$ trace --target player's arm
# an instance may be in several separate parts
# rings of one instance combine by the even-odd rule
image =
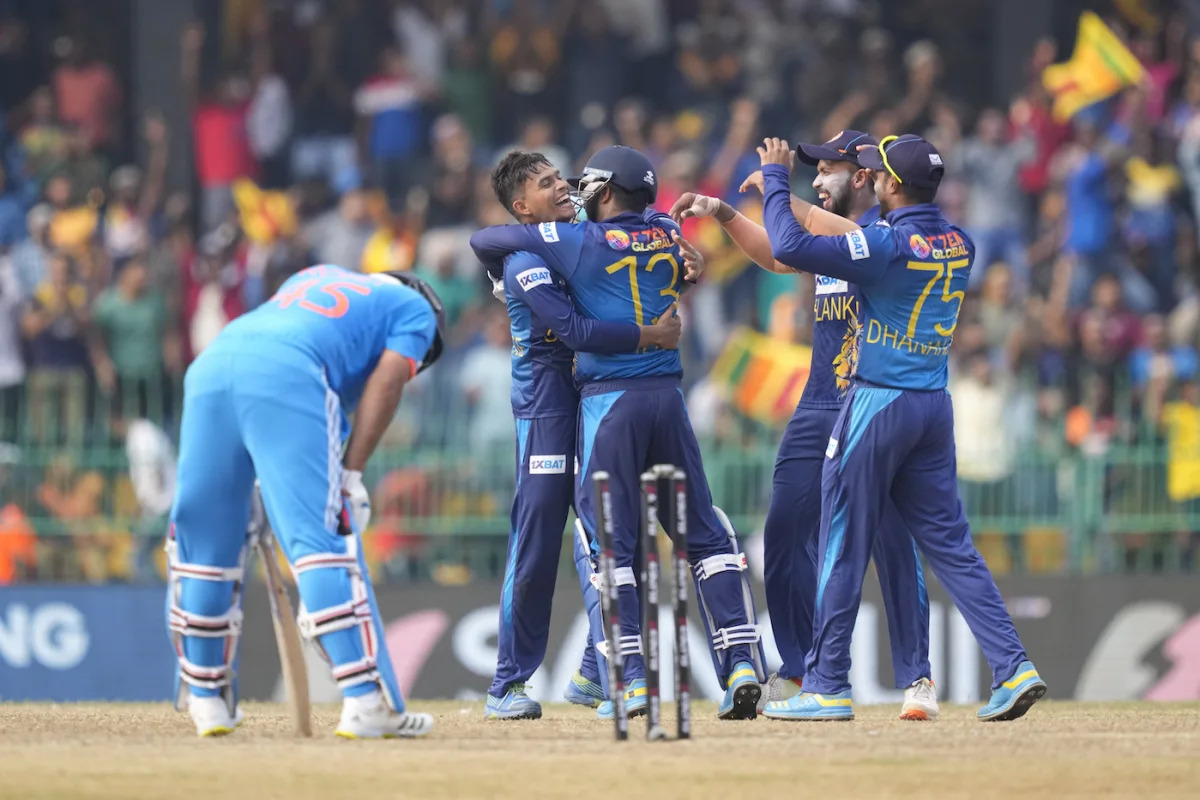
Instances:
[[[542,258],[552,271],[569,281],[578,263],[583,237],[583,226],[588,223],[564,223],[549,222],[537,224],[523,224],[494,226],[480,230],[471,236],[470,244],[477,257],[492,275],[502,273],[505,257],[515,252],[527,251]]]
[[[345,470],[361,473],[395,415],[405,386],[415,375],[436,334],[436,319],[432,309],[424,299],[413,299],[401,307],[393,324],[378,363],[366,383],[354,417],[354,422],[343,459]]]
[[[859,284],[871,284],[880,279],[889,261],[891,246],[890,229],[880,226],[871,226],[866,229],[857,228],[843,235],[819,236],[805,231],[793,214],[787,167],[780,164],[767,164],[763,166],[764,184],[764,226],[770,240],[774,259],[799,271],[811,272]]]
[[[676,349],[681,326],[671,311],[665,314],[654,326],[592,319],[579,313],[568,295],[554,280],[544,261],[528,253],[522,253],[507,262],[505,272],[505,282],[509,293],[525,302],[538,320],[544,324],[572,351],[606,354],[627,353],[644,347],[657,346],[666,349]]]

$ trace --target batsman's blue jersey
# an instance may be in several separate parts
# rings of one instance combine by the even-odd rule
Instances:
[[[949,351],[965,291],[974,252],[973,243],[962,230],[948,223],[934,204],[918,204],[890,212],[884,220],[840,236],[812,236],[801,227],[791,212],[787,170],[778,164],[764,167],[764,218],[775,258],[783,263],[858,285],[861,308],[857,377],[872,384],[899,389],[933,390],[946,388]]]
[[[361,274],[331,265],[319,265],[303,270],[288,279],[268,302],[231,322],[209,346],[218,352],[227,349],[264,353],[278,348],[305,354],[322,367],[329,386],[338,396],[344,414],[353,413],[365,384],[385,349],[394,351],[418,365],[429,349],[436,331],[436,321],[431,306],[419,293],[386,276]]]
[[[516,419],[531,419],[577,415],[579,396],[573,372],[574,350],[601,353],[633,352],[637,347],[641,332],[635,324],[588,319],[577,313],[559,277],[552,272],[543,259],[526,250],[509,255],[504,262],[504,288],[513,341],[512,356],[512,405]]]
[[[846,280],[822,275],[815,275],[813,340],[810,372],[799,405],[807,408],[836,409],[840,407],[849,387],[857,360],[859,317],[859,301],[856,287]],[[856,222],[862,227],[872,225],[880,219],[878,205],[862,215]]]
[[[667,215],[650,212],[646,214],[624,213],[600,223],[552,223],[500,226],[482,230],[472,237],[472,245],[486,265],[507,253],[524,250],[541,257],[554,275],[564,280],[576,307],[588,318],[639,325],[653,324],[678,298],[683,279],[679,249],[670,234],[679,229]],[[681,376],[682,369],[678,351],[648,348],[638,352],[577,352],[575,376],[578,383],[663,376]]]

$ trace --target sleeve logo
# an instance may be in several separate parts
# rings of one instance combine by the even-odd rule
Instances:
[[[560,242],[557,230],[557,224],[554,222],[544,222],[539,225],[539,231],[544,241],[548,243]]]
[[[865,235],[861,229],[846,233],[845,237],[848,244],[850,257],[855,261],[866,259],[870,256],[869,247]]]
[[[566,474],[566,459],[565,455],[535,455],[530,457],[529,470],[529,475]]]
[[[530,289],[539,285],[553,285],[553,280],[549,269],[544,267],[536,267],[517,274],[515,279],[523,291],[529,291]]]

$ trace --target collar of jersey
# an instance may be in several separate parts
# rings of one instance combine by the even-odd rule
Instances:
[[[628,211],[625,211],[607,219],[603,220],[601,224],[624,224],[633,221],[639,224],[645,223],[644,215]]]
[[[940,218],[941,214],[939,208],[934,204],[920,204],[909,206],[896,210],[892,211],[886,215],[886,221],[893,226],[898,222],[909,219],[935,219]]]

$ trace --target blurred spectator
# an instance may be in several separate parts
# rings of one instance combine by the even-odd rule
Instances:
[[[275,71],[270,50],[265,44],[252,49],[250,61],[250,79],[253,89],[246,115],[247,133],[250,149],[260,166],[263,185],[268,188],[281,188],[287,185],[289,168],[288,145],[292,130],[292,107],[289,89],[282,77]]]
[[[67,131],[61,123],[56,112],[54,94],[49,86],[40,86],[30,98],[30,120],[21,131],[19,141],[25,154],[27,170],[30,178],[40,186],[54,172],[61,166],[66,157],[67,145]]]
[[[64,41],[65,61],[55,70],[53,79],[59,117],[62,121],[79,127],[89,149],[111,151],[119,141],[122,104],[122,90],[112,67],[95,56],[88,41],[68,38]]]
[[[540,8],[536,0],[512,0],[508,13],[498,20],[491,20],[491,60],[500,90],[493,99],[495,109],[494,118],[500,125],[499,135],[513,135],[512,120],[523,120],[553,105],[552,95],[562,53],[559,45],[572,3],[554,3],[548,9]],[[497,4],[489,4],[492,11]]]
[[[22,332],[29,346],[28,409],[31,431],[35,440],[42,443],[57,442],[65,436],[66,442],[78,445],[83,440],[89,357],[87,336],[91,321],[88,290],[78,278],[68,257],[55,253],[49,258],[46,280],[37,287],[22,316]]]
[[[459,38],[465,35],[467,26],[466,10],[438,0],[393,0],[392,23],[396,38],[404,51],[408,54],[413,72],[422,83],[432,88],[440,88],[446,63],[446,52],[451,38]]]
[[[971,268],[969,286],[974,289],[981,285],[989,267],[995,262],[1002,260],[1007,264],[1018,290],[1022,295],[1028,288],[1029,276],[1025,250],[1026,241],[1022,216],[1023,204],[1018,179],[1018,169],[1036,155],[1036,143],[1028,136],[1005,142],[1005,118],[998,109],[986,109],[980,115],[974,136],[963,141],[948,166],[968,186],[965,227],[976,247],[975,258]]]
[[[949,386],[954,408],[954,433],[958,456],[958,475],[969,512],[993,516],[1004,509],[1004,483],[1012,476],[1020,440],[1010,415],[1013,410],[1011,381],[1007,369],[995,366],[981,350],[965,358],[965,365]]]
[[[205,35],[203,27],[195,23],[184,31],[182,42],[182,77],[185,94],[191,107],[196,176],[201,188],[200,218],[202,231],[208,232],[227,219],[234,209],[231,185],[239,178],[257,176],[258,166],[251,148],[247,128],[250,86],[245,77],[232,69],[226,69],[208,91],[202,93],[200,78],[200,57]]]
[[[346,82],[343,71],[337,69],[338,46],[335,27],[323,21],[312,27],[307,72],[297,92],[295,116],[295,136],[291,151],[293,179],[323,178],[331,183],[344,185],[348,174],[356,171],[354,143],[354,114],[351,89]]]
[[[490,308],[484,331],[484,343],[470,351],[461,367],[460,386],[471,408],[470,441],[473,449],[479,452],[511,447],[515,431],[511,409],[509,356],[512,348],[512,341],[507,314],[498,304]]]
[[[19,322],[24,299],[11,257],[0,256],[0,444],[16,441],[20,419],[22,388],[25,378],[25,371]]]
[[[242,292],[246,277],[246,250],[232,225],[225,224],[202,238],[198,251],[192,251],[182,263],[183,275],[182,283],[183,297],[182,317],[185,351],[189,363],[211,342],[227,323],[246,311]]]
[[[0,248],[9,249],[26,237],[26,227],[24,199],[10,182],[5,167],[0,162]]]
[[[48,204],[39,204],[30,210],[26,218],[28,229],[28,235],[15,245],[11,253],[13,269],[17,282],[17,290],[21,298],[29,297],[43,280],[46,273],[46,260],[51,247],[49,238],[50,224],[53,217],[53,212]]]
[[[1165,142],[1146,132],[1139,136],[1135,155],[1126,162],[1128,212],[1123,224],[1124,240],[1133,258],[1144,265],[1140,271],[1151,283],[1156,293],[1155,309],[1165,312],[1173,308],[1176,272],[1175,257],[1177,231],[1172,198],[1181,186],[1180,174],[1173,164],[1164,160]]]
[[[479,142],[492,141],[490,75],[486,67],[483,51],[477,37],[464,37],[453,44],[448,66],[442,83],[442,94],[446,109],[460,118],[474,139]]]
[[[543,154],[551,164],[565,176],[572,174],[572,159],[568,152],[556,143],[556,130],[553,122],[549,117],[539,115],[527,119],[521,127],[517,141],[496,153],[494,158],[497,162],[502,156],[514,150],[520,150],[526,152],[537,152]],[[585,156],[599,148],[590,146],[583,151]]]
[[[69,179],[71,187],[71,202],[76,205],[86,204],[96,206],[101,203],[108,176],[109,164],[106,158],[93,150],[82,128],[68,128],[66,158],[56,173]]]
[[[457,116],[446,114],[436,120],[432,129],[433,149],[432,163],[426,170],[427,177],[422,181],[429,195],[429,204],[426,214],[426,224],[429,229],[462,225],[469,223],[474,205],[475,166],[472,142],[469,133]]]
[[[420,104],[426,90],[410,69],[404,55],[397,47],[389,46],[380,55],[379,72],[360,86],[355,95],[354,105],[359,116],[366,143],[365,149],[373,177],[393,201],[402,200],[411,184],[411,173],[418,162],[417,158],[422,142],[421,126],[422,114]]]
[[[1168,447],[1167,482],[1167,495],[1173,501],[1179,503],[1190,503],[1193,507],[1200,498],[1200,382],[1191,380],[1182,385],[1178,400],[1165,405],[1162,417],[1165,428]]]
[[[1194,348],[1182,345],[1170,345],[1164,320],[1160,315],[1148,315],[1141,320],[1143,343],[1130,354],[1129,361],[1130,376],[1135,387],[1142,388],[1155,381],[1163,381],[1168,388],[1182,381],[1192,380],[1200,367],[1200,360]]]
[[[336,208],[325,212],[308,223],[305,229],[305,238],[311,245],[314,257],[320,263],[337,265],[350,269],[359,270],[363,268],[363,252],[375,229],[369,211],[365,194],[361,189],[352,188],[342,195]]]
[[[93,313],[97,329],[95,367],[103,389],[111,398],[115,431],[121,436],[124,429],[123,421],[146,416],[161,420],[168,416],[170,404],[164,379],[167,371],[176,376],[180,370],[180,351],[178,337],[171,331],[162,293],[148,285],[148,272],[144,258],[139,256],[131,259],[121,268],[115,285],[101,293],[95,303]]]
[[[148,165],[145,177],[137,166],[127,165],[114,170],[110,179],[111,197],[104,219],[104,243],[109,258],[115,263],[119,264],[130,258],[147,252],[151,244],[151,221],[161,202],[167,165],[167,126],[158,114],[150,114],[144,122],[144,136],[148,149]]]
[[[36,531],[17,502],[10,502],[7,486],[13,469],[19,462],[20,453],[15,446],[0,443],[0,587],[32,578],[37,573],[38,553]]]

